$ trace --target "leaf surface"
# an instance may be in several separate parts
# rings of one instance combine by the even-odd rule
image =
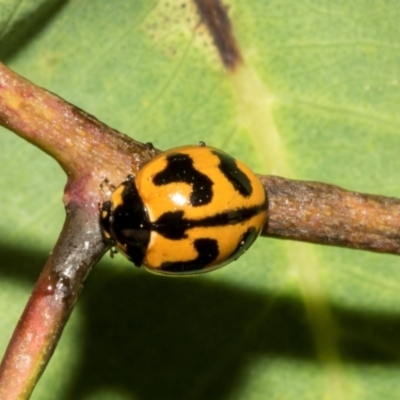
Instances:
[[[394,1],[313,2],[225,0],[242,63],[235,69],[226,68],[192,0],[93,1],[4,1],[0,2],[0,59],[23,76],[67,99],[113,127],[141,141],[163,148],[202,141],[227,151],[260,173],[333,183],[353,190],[399,197],[400,99],[399,5]],[[132,400],[203,399],[396,399],[400,390],[400,347],[398,340],[400,309],[400,277],[398,257],[262,238],[239,261],[214,273],[189,279],[170,279],[149,275],[117,256],[113,261],[107,257],[90,273],[81,298],[55,354],[32,399]],[[53,159],[1,128],[0,145],[0,202],[2,210],[0,221],[0,349],[4,349],[38,275],[60,231],[64,216],[61,198],[65,177]]]

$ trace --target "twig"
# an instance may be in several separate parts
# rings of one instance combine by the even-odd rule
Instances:
[[[0,367],[0,400],[11,400],[28,399],[36,383],[52,355],[82,287],[81,286],[90,269],[98,260],[106,249],[96,220],[91,217],[93,210],[88,212],[80,208],[71,208],[58,241],[39,278],[16,328]]]
[[[143,164],[153,157],[159,151],[149,146],[142,144],[108,127],[89,115],[55,95],[35,85],[16,74],[0,63],[0,124],[42,149],[58,161],[68,176],[64,197],[67,216],[60,238],[39,279],[11,340],[0,368],[0,396],[2,400],[28,399],[37,381],[49,360],[76,301],[84,279],[92,266],[108,249],[102,239],[99,224],[99,205],[110,195],[100,190],[101,183],[106,179],[117,185],[129,174],[137,172]],[[400,200],[391,198],[350,192],[332,185],[313,182],[295,181],[273,176],[261,176],[268,198],[269,219],[262,235],[395,254],[400,254],[399,238],[400,226]]]
[[[274,176],[266,176],[261,178],[268,195],[269,218],[262,235],[286,239],[303,241],[385,253],[400,254],[400,199],[359,193],[346,190],[336,186],[317,182],[296,181]]]

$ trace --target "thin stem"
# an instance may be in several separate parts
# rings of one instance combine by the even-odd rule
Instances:
[[[61,245],[57,244],[46,264],[37,282],[30,298],[16,328],[0,366],[0,400],[24,400],[29,398],[37,382],[51,357],[79,294],[83,280],[87,275],[90,269],[98,260],[106,249],[98,225],[91,216],[93,209],[89,212],[80,208],[71,208],[58,241]]]
[[[0,368],[0,400],[24,400],[28,398],[51,356],[76,301],[84,279],[92,266],[106,250],[99,226],[99,205],[109,197],[109,190],[102,191],[100,187],[107,180],[112,184],[120,184],[128,174],[135,174],[145,162],[151,159],[158,151],[149,146],[139,143],[103,124],[94,118],[55,95],[35,85],[16,74],[0,63],[0,124],[42,149],[58,161],[67,174],[68,180],[64,196],[67,218],[58,242],[39,279],[11,340]],[[395,254],[400,254],[400,200],[386,197],[352,192],[328,184],[290,180],[272,176],[261,176],[267,193],[269,218],[262,235]]]
[[[95,118],[50,92],[35,85],[7,68],[4,64],[0,63],[0,125],[4,126],[41,149],[57,160],[70,178],[84,174],[97,175],[104,179],[106,174],[113,170],[113,178],[123,173],[119,178],[119,183],[125,178],[127,173],[135,172],[143,162],[156,153],[152,148],[135,141],[100,122]]]
[[[0,368],[0,400],[28,399],[36,383],[52,355],[78,296],[82,283],[90,268],[102,255],[107,247],[101,235],[99,221],[100,204],[109,196],[110,185],[104,190],[100,189],[103,183],[119,184],[128,174],[135,173],[141,165],[157,152],[152,146],[143,145],[112,129],[55,95],[29,82],[0,63],[0,124],[42,149],[58,161],[67,174],[68,180],[63,199],[68,214],[62,232],[50,258],[44,268],[10,342]]]
[[[400,254],[400,200],[396,198],[352,192],[333,185],[316,182],[297,181],[273,176],[263,176],[262,180],[268,195],[269,218],[262,235],[285,239],[289,239],[364,250],[395,254]]]

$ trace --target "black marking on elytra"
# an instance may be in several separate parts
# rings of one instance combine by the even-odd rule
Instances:
[[[187,273],[201,270],[205,267],[211,263],[216,260],[219,254],[218,244],[216,240],[207,238],[200,239],[196,239],[194,242],[194,247],[198,254],[196,258],[192,260],[187,261],[171,262],[164,262],[160,268],[162,271],[178,273]]]
[[[192,228],[199,227],[212,227],[232,225],[245,221],[251,218],[261,212],[265,209],[265,204],[246,208],[241,208],[234,210],[216,214],[212,216],[201,218],[203,219],[190,219],[184,218],[184,211],[167,212],[160,216],[158,220],[151,224],[151,230],[157,231],[160,234],[166,238],[173,240],[179,240],[187,237],[186,231]]]
[[[258,233],[254,227],[250,227],[242,236],[235,249],[229,257],[228,259],[231,260],[235,260],[241,256],[251,245],[256,239],[258,235]]]
[[[213,149],[212,153],[218,157],[220,161],[219,168],[229,182],[231,183],[235,190],[239,192],[242,196],[247,197],[251,195],[253,190],[251,182],[245,173],[239,169],[236,163],[235,159],[224,153]]]
[[[166,168],[155,175],[153,179],[153,183],[158,186],[166,185],[171,183],[182,182],[191,185],[192,190],[190,196],[190,202],[193,207],[205,205],[211,202],[213,194],[212,189],[213,181],[204,174],[195,169],[193,165],[193,161],[191,157],[185,154],[179,153],[174,153],[167,156],[167,164]]]
[[[190,222],[191,221],[184,218],[184,211],[181,210],[173,212],[167,212],[161,215],[155,223],[153,223],[151,228],[156,231],[163,236],[169,239],[174,240],[178,240],[186,238],[187,236],[185,232],[193,226]]]
[[[132,178],[124,182],[124,189],[122,194],[123,202],[121,205],[117,206],[113,213],[113,217],[110,222],[112,231],[116,241],[127,247],[126,253],[129,259],[138,267],[142,265],[146,250],[148,246],[150,238],[150,224],[146,210]]]

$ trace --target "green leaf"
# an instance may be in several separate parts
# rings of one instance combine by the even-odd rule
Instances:
[[[350,189],[399,197],[400,99],[399,12],[397,1],[314,2],[226,0],[233,31],[244,63],[235,70],[226,69],[191,0],[133,1],[4,1],[0,2],[0,58],[20,74],[67,99],[108,124],[138,140],[163,148],[202,141],[231,153],[260,173],[333,183]],[[130,400],[135,399],[396,399],[400,390],[400,347],[398,339],[400,310],[400,267],[398,257],[262,238],[236,263],[210,274],[190,279],[170,279],[150,275],[133,267],[120,256],[105,259],[92,272],[58,348],[32,399]],[[39,273],[56,240],[65,216],[61,200],[65,177],[56,163],[43,153],[2,128],[0,139],[0,232],[0,348],[4,349]]]

